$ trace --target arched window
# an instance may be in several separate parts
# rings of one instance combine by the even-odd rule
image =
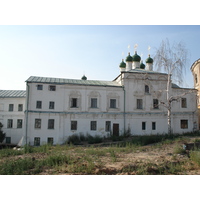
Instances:
[[[149,86],[147,85],[145,85],[145,93],[149,94]]]

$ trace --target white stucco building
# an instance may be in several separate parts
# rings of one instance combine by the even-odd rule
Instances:
[[[0,121],[3,125],[3,130],[6,134],[5,142],[8,143],[18,144],[18,143],[22,142],[22,138],[25,133],[25,123],[24,125],[25,112],[24,114],[25,109],[26,91],[18,90],[0,90]]]
[[[23,130],[24,143],[32,145],[40,145],[49,142],[55,144],[62,144],[66,141],[68,136],[77,133],[106,136],[110,133],[114,135],[118,135],[128,131],[133,135],[155,134],[160,133],[160,134],[167,133],[167,110],[161,102],[166,102],[167,74],[153,71],[153,59],[149,56],[146,61],[146,66],[141,62],[141,58],[136,53],[132,56],[128,55],[126,59],[126,64],[123,60],[120,64],[120,74],[112,81],[87,80],[85,76],[78,80],[57,78],[39,77],[32,76],[25,81],[27,86],[26,93],[26,101]],[[172,128],[174,133],[181,133],[196,130],[198,124],[197,115],[196,90],[193,89],[181,88],[172,83],[170,91],[170,96],[179,96],[184,93],[187,93],[177,101],[172,103]],[[3,119],[3,125],[7,119]],[[16,115],[15,121],[19,118]]]

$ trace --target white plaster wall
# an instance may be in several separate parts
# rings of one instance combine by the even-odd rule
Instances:
[[[6,137],[11,137],[11,143],[14,144],[18,144],[19,142],[22,138],[24,133],[25,127],[24,113],[25,109],[25,98],[0,98],[1,109],[0,112],[0,121],[3,125],[3,126],[2,130],[6,133]],[[13,128],[7,128],[7,123],[8,119],[13,119]],[[17,128],[17,119],[21,119],[23,120],[22,124],[22,128]],[[8,111],[9,107],[9,104],[14,104],[14,110],[12,111]],[[18,104],[23,104],[23,111],[18,111]]]

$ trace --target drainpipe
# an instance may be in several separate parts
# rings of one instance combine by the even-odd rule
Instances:
[[[27,86],[27,90],[26,105],[26,123],[25,138],[25,143],[27,146],[28,141],[27,143],[28,128],[28,114],[29,100],[29,87],[31,86],[28,85],[28,81],[26,85]]]
[[[126,112],[125,114],[126,110],[126,92],[124,86],[121,88],[123,88],[124,94],[124,110],[123,114],[124,120],[124,135],[126,131]]]

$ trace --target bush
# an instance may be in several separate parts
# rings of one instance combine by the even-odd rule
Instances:
[[[2,131],[2,127],[3,127],[2,123],[0,121],[0,143],[2,143],[5,138],[6,134]]]
[[[75,134],[70,136],[69,136],[67,140],[67,143],[70,144],[70,143],[76,145],[80,144],[81,142],[79,135]]]

